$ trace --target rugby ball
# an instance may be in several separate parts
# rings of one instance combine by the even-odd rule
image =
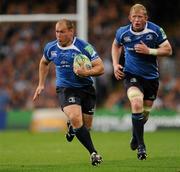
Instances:
[[[92,67],[92,65],[90,60],[86,55],[82,54],[77,54],[74,58],[73,67],[78,68],[84,66],[84,68],[89,69],[93,68]]]

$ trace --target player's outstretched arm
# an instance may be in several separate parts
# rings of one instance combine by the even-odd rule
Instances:
[[[37,87],[33,97],[33,101],[37,100],[36,99],[41,93],[44,89],[45,82],[49,69],[49,61],[46,60],[44,56],[43,56],[41,60],[40,59],[39,70],[39,82],[38,87]]]

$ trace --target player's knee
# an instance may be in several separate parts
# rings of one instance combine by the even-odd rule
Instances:
[[[144,110],[143,112],[144,116],[149,116],[150,112],[151,111]]]
[[[145,105],[143,113],[146,118],[146,116],[149,117],[150,112],[152,108],[150,107],[146,107]]]
[[[144,114],[144,122],[145,124],[148,120],[151,109],[151,107],[144,107],[143,116]]]
[[[77,114],[78,115],[74,114],[72,115],[71,116],[70,120],[73,127],[74,128],[80,128],[83,124],[82,117],[81,116]]]
[[[129,99],[131,104],[131,106],[133,113],[138,113],[143,111],[143,96],[142,92],[138,89],[129,89],[127,93]]]
[[[131,102],[131,106],[133,113],[138,113],[143,112],[143,101],[140,99],[136,99],[129,101]]]

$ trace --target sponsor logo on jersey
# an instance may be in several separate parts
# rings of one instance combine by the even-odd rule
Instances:
[[[94,54],[96,53],[91,45],[87,45],[84,49],[92,56],[96,55]]]
[[[167,37],[163,29],[161,27],[160,29],[163,39],[166,39]]]
[[[135,49],[131,47],[127,47],[127,50],[132,51],[136,50]]]
[[[62,60],[61,63],[62,65],[67,64],[68,64],[68,62],[64,60]]]
[[[69,68],[70,67],[70,63],[69,65],[68,61],[63,60],[59,63],[62,65],[58,67],[62,67]]]
[[[126,36],[125,38],[124,36],[124,41],[127,42],[131,42],[131,40],[130,36]]]

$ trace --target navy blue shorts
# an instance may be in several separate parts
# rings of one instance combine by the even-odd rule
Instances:
[[[95,90],[93,86],[86,86],[88,87],[78,88],[70,88],[58,87],[56,88],[56,92],[57,92],[60,105],[62,109],[66,106],[74,104],[80,105],[82,109],[82,112],[87,114],[92,115],[94,112],[96,101],[96,94]]]
[[[131,86],[133,86],[138,87],[142,92],[144,95],[144,100],[149,100],[154,101],[156,99],[159,85],[159,81],[158,77],[157,79],[145,79],[139,76],[128,73],[125,73],[124,81],[124,85],[127,91]]]

